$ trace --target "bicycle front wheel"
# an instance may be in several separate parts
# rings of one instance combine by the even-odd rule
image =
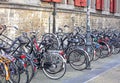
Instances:
[[[88,63],[90,58],[86,51],[79,49],[75,49],[73,50],[72,50],[69,54],[68,58],[69,62],[70,65],[73,69],[78,70],[80,71],[85,69],[87,66],[87,61]]]

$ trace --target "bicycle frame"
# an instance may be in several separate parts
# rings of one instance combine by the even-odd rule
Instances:
[[[10,80],[10,73],[8,65],[9,65],[11,61],[8,59],[2,56],[0,56],[0,63],[3,63],[4,67],[5,67],[6,75],[5,77],[7,81]]]

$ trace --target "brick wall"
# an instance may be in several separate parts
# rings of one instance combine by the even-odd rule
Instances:
[[[5,6],[3,9],[1,6],[0,11],[1,9],[0,14],[0,24],[11,25],[13,25],[18,26],[20,31],[30,31],[35,30],[40,31],[40,34],[42,34],[49,31],[49,24],[50,22],[50,27],[52,32],[52,10],[50,9],[42,9],[39,7],[34,7],[33,9],[26,6],[22,9],[23,8],[18,8],[21,6],[16,6],[17,8],[18,9],[14,8],[7,8],[7,5],[5,9]],[[86,14],[83,12],[74,11],[73,13],[73,11],[65,10],[59,10],[57,11],[56,20],[56,28],[58,29],[59,27],[63,28],[65,32],[68,32],[73,30],[73,26],[86,26]],[[104,28],[109,27],[120,28],[120,17],[111,16],[95,14],[91,14],[91,28],[95,28],[102,27]],[[18,32],[11,30],[10,29],[9,33],[13,33],[14,35],[15,37],[16,33],[18,34]],[[70,27],[70,29],[64,28],[62,27],[65,25],[69,25]],[[9,36],[13,36],[13,35],[9,35]],[[44,5],[46,5],[45,3]],[[25,8],[27,9],[24,9]]]

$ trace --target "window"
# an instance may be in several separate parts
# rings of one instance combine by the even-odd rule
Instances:
[[[83,8],[84,7],[87,5],[87,0],[81,0],[80,4]]]
[[[103,10],[104,2],[104,0],[96,0],[96,10]]]
[[[110,0],[110,11],[111,13],[115,13],[116,11],[116,0]]]
[[[49,2],[54,2],[59,3],[63,0],[42,0],[40,1]]]
[[[62,0],[52,0],[52,2],[56,2],[60,3]]]
[[[74,0],[74,5],[80,7],[84,7],[88,4],[86,4],[86,0]]]
[[[76,6],[80,6],[80,0],[74,0],[74,5]]]

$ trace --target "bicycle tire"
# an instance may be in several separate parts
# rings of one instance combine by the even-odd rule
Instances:
[[[120,47],[117,47],[113,46],[112,54],[118,54],[120,50]]]
[[[59,49],[59,45],[60,45],[59,41],[56,35],[52,33],[47,33],[42,36],[42,40],[49,40],[50,39],[52,43],[52,45],[48,48],[54,50]]]
[[[101,55],[101,49],[99,48],[95,48],[95,55],[93,61],[95,61],[99,59]]]
[[[55,80],[59,79],[64,76],[65,73],[66,73],[66,62],[63,57],[57,53],[57,54],[47,54],[47,56],[49,56],[49,58],[48,59],[46,58],[46,54],[43,61],[42,61],[42,69],[44,74],[49,78]],[[46,63],[47,63],[47,66],[46,66]],[[50,60],[51,57],[51,60]],[[59,65],[59,68],[58,68]],[[48,66],[48,65],[50,65]],[[48,59],[49,59],[49,60]],[[57,68],[58,68],[58,69]]]
[[[0,63],[0,83],[7,83],[6,76],[6,71],[3,63]]]
[[[88,65],[89,59],[91,58],[89,57],[88,53],[85,50],[82,50],[82,49],[75,49],[73,50],[69,53],[69,57],[68,60],[69,60],[69,63],[72,68],[76,70],[79,70],[80,71],[86,69]],[[81,60],[81,56],[83,61],[82,62],[78,62],[79,61]],[[77,57],[75,58],[76,54],[77,54]],[[75,55],[75,56],[74,56]],[[75,63],[74,63],[75,62]],[[77,63],[76,63],[77,62]]]
[[[29,57],[26,57],[26,61],[28,73],[29,75],[29,83],[31,81],[34,76],[35,72],[34,71],[34,65],[32,61]]]
[[[24,64],[25,64],[23,60],[19,58],[18,57],[15,63],[17,65],[18,69],[18,70],[20,73],[20,83],[29,83],[29,75],[27,70],[24,66]]]
[[[101,48],[101,54],[100,58],[104,58],[109,56],[110,53],[110,49],[108,44],[104,42],[100,42],[100,45],[102,45]]]
[[[13,62],[12,61],[9,65],[10,76],[10,80],[11,79],[13,83],[19,83],[20,81],[20,73],[19,73],[17,65]]]

